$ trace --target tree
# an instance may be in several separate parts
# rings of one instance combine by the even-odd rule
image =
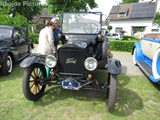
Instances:
[[[113,27],[109,25],[108,24],[107,28],[109,31],[110,34],[110,29],[111,31]]]
[[[160,12],[157,12],[156,14],[155,21],[154,19],[153,23],[156,23],[160,25]]]
[[[26,18],[24,16],[17,14],[16,13],[16,17],[11,17],[7,14],[1,14],[0,17],[0,24],[3,25],[10,25],[19,26],[23,27],[27,29],[29,25]]]
[[[18,14],[23,16],[26,17],[28,22],[32,22],[31,21],[34,17],[35,16],[39,14],[40,14],[40,12],[42,9],[43,8],[42,5],[41,5],[39,0],[29,0],[25,1],[17,0],[0,0],[0,6],[1,4],[0,13],[3,14],[7,14],[13,16],[11,17],[15,17],[17,14],[18,12]]]
[[[136,3],[140,0],[121,0],[123,1],[122,4],[131,3]]]
[[[46,0],[48,7],[51,13],[56,14],[60,14],[64,12],[69,12],[84,11],[88,11],[90,7],[90,9],[92,9],[97,7],[98,6],[95,2],[94,0]]]

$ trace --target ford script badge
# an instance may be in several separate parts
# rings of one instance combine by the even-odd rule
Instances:
[[[67,58],[66,60],[66,64],[76,64],[76,61],[78,61],[74,58]]]

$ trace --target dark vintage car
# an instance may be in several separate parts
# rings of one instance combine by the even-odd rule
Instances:
[[[106,101],[108,110],[111,111],[114,107],[116,99],[117,84],[118,82],[117,75],[121,73],[121,65],[120,61],[113,58],[110,51],[110,45],[106,36],[107,32],[105,29],[102,29],[102,12],[81,12],[77,13],[73,13],[63,13],[62,18],[62,27],[61,29],[63,34],[58,35],[65,41],[63,45],[59,47],[57,56],[47,55],[33,54],[25,59],[21,62],[20,66],[25,69],[22,85],[24,95],[27,99],[32,101],[36,101],[41,98],[44,92],[46,85],[52,85],[61,87],[65,89],[74,90],[86,89],[95,90],[101,90],[106,92]],[[93,72],[97,72],[95,71],[99,69],[103,69],[102,70],[106,71],[106,77],[104,83],[100,84],[99,80],[95,79]]]
[[[30,44],[32,43],[31,42],[28,38],[26,31],[22,27],[18,27],[10,26],[0,25],[0,68],[1,72],[3,75],[7,75],[11,73],[13,68],[13,63],[15,63],[20,60],[26,57],[31,54],[31,46],[34,46]]]

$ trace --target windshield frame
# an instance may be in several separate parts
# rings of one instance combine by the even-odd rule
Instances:
[[[102,30],[102,13],[101,12],[65,12],[62,15],[61,29],[64,34],[85,34],[86,36],[87,34],[98,34],[100,30],[101,31]],[[86,14],[87,16],[89,15],[97,16],[96,20],[92,20],[96,18],[92,18],[91,20],[90,18],[86,18],[86,16],[82,16]],[[65,18],[66,16],[68,17],[68,20],[67,23],[65,23],[66,18]],[[77,16],[80,18],[75,19],[75,17],[77,17]],[[90,28],[87,28],[88,26],[91,26],[91,29]],[[86,25],[85,27],[86,27],[84,31],[84,25]],[[75,22],[76,20],[78,20],[78,23]],[[79,25],[79,27],[74,27]],[[80,30],[80,32],[77,32],[78,30]],[[68,15],[70,15],[69,18]],[[68,27],[68,28],[65,28],[65,27]],[[91,29],[94,29],[91,31]],[[87,31],[87,30],[90,30],[90,31]],[[71,18],[70,16],[72,16]],[[83,21],[83,23],[81,21]],[[68,26],[66,24],[68,24]],[[82,25],[80,25],[81,23]],[[87,24],[89,25],[87,26]],[[84,22],[85,19],[85,22]],[[87,15],[87,14],[89,14]],[[88,21],[86,22],[86,21]],[[78,24],[78,23],[80,23]],[[74,15],[75,15],[75,16]],[[76,15],[77,15],[77,16]],[[74,18],[73,18],[74,17]],[[69,21],[70,20],[70,21]],[[80,21],[80,22],[79,21]],[[86,28],[87,28],[87,29]],[[76,31],[77,30],[77,31]],[[86,31],[85,31],[86,30]]]

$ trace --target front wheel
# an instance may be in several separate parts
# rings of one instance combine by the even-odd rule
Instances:
[[[117,75],[116,75],[109,73],[108,76],[108,80],[107,91],[106,98],[107,96],[106,103],[108,111],[112,111],[114,109],[116,100],[117,86]]]
[[[46,78],[46,74],[45,67],[42,65],[41,65],[36,64],[32,65],[27,68],[26,69],[24,73],[24,75],[22,83],[22,87],[24,95],[27,99],[32,101],[36,101],[41,98],[42,94],[43,95],[46,85],[42,85],[42,81]]]

